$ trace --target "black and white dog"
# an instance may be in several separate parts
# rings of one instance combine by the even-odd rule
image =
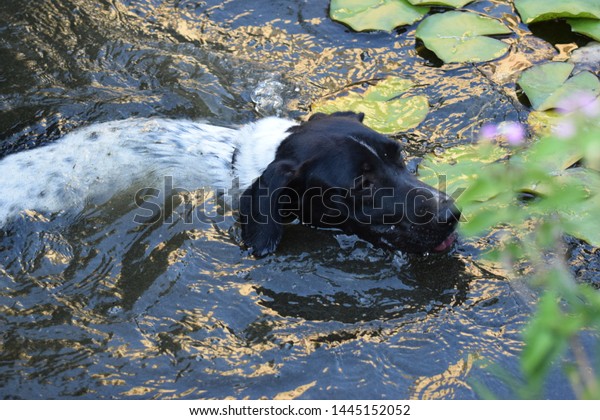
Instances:
[[[284,224],[296,219],[310,226],[336,228],[364,239],[378,246],[410,252],[443,251],[451,246],[460,213],[447,195],[419,181],[405,168],[399,143],[364,126],[362,114],[345,112],[328,115],[316,114],[302,124],[271,116],[236,130],[193,122],[162,119],[131,119],[92,125],[75,131],[47,146],[9,155],[0,161],[0,228],[22,210],[32,209],[51,213],[70,209],[81,210],[87,202],[104,202],[118,192],[127,190],[134,184],[151,187],[167,176],[172,177],[174,185],[190,191],[204,186],[230,192],[226,198],[239,212],[243,241],[256,257],[275,251],[282,237]],[[239,184],[239,189],[231,189],[234,178]]]

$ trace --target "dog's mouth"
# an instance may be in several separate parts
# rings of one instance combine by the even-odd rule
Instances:
[[[456,239],[456,234],[453,232],[444,240],[439,244],[432,249],[433,252],[440,253],[448,250],[454,243]]]
[[[418,228],[417,226],[407,227],[406,225],[398,224],[396,225],[371,225],[366,229],[352,229],[351,233],[356,233],[360,237],[375,244],[391,249],[412,253],[424,253],[428,252],[437,253],[442,253],[451,249],[457,237],[454,231],[449,229],[444,232],[436,232],[429,229]]]

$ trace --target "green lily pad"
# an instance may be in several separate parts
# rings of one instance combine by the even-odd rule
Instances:
[[[570,209],[565,212],[566,220],[568,221],[566,231],[570,235],[583,240],[592,245],[598,247],[600,246],[600,229],[597,228],[597,216],[600,211],[600,195],[596,195],[582,202],[575,208]]]
[[[583,151],[578,148],[574,148],[569,142],[551,135],[544,137],[532,143],[530,147],[522,152],[514,159],[522,159],[525,163],[529,162],[533,164],[540,162],[544,162],[544,166],[547,171],[551,173],[561,173],[569,168],[583,158]]]
[[[600,82],[596,76],[589,72],[585,71],[578,74],[568,79],[575,65],[569,63],[551,62],[530,68],[522,73],[518,81],[519,84],[527,96],[534,109],[541,111],[556,108],[559,103],[567,98],[571,97],[578,92],[585,91],[595,95],[600,94]]]
[[[450,11],[445,13],[437,14],[430,16],[420,23],[416,32],[416,37],[421,39],[427,48],[434,52],[441,59],[447,63],[478,62],[489,61],[503,56],[508,50],[508,44],[484,35],[492,35],[507,34],[511,32],[505,25],[494,19],[467,12]]]
[[[408,2],[414,5],[433,6],[447,6],[457,8],[463,7],[465,5],[474,1],[475,0],[408,0]]]
[[[409,79],[405,79],[397,77],[389,77],[380,81],[366,90],[363,95],[363,99],[370,101],[387,101],[395,98],[414,87],[414,82]]]
[[[423,18],[424,15],[428,13],[429,8],[425,7],[414,6],[405,0],[332,0],[330,6],[330,17],[335,20],[350,26],[354,31],[379,30],[390,31],[399,26],[411,24]]]
[[[568,19],[567,21],[570,25],[573,32],[580,33],[600,42],[600,20],[596,19]]]
[[[375,85],[370,87],[362,94],[351,92],[331,100],[320,101],[313,106],[313,112],[333,113],[339,111],[352,111],[365,114],[365,124],[375,130],[385,134],[394,134],[418,126],[425,118],[429,110],[428,99],[424,96],[416,96],[399,98],[397,97],[413,87],[412,81],[395,77],[391,77],[381,81]]]
[[[514,0],[514,4],[518,11],[521,18],[524,23],[528,24],[540,21],[551,20],[558,18],[593,18],[600,19],[600,2],[597,0]]]
[[[547,111],[531,111],[528,116],[527,120],[527,124],[532,132],[538,137],[551,134],[563,121],[564,115],[554,110],[549,110]]]

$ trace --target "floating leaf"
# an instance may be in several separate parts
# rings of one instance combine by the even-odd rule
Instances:
[[[461,7],[465,5],[474,1],[475,0],[408,0],[408,2],[414,5],[433,6],[447,6],[457,8]]]
[[[523,22],[527,24],[540,21],[551,20],[558,18],[593,18],[600,19],[600,2],[597,0],[514,0],[514,3],[520,15]]]
[[[579,92],[585,91],[595,95],[600,94],[600,82],[596,76],[589,72],[585,71],[578,74],[569,79],[569,76],[574,68],[573,64],[567,63],[551,62],[530,68],[522,73],[518,81],[519,84],[527,96],[534,109],[542,111],[555,108],[564,100]]]
[[[375,85],[369,87],[364,93],[363,98],[370,101],[385,101],[396,98],[396,97],[412,88],[415,84],[410,80],[397,77],[389,77],[380,81]]]
[[[420,23],[416,32],[416,37],[421,39],[427,48],[434,52],[441,59],[446,63],[467,62],[476,62],[489,61],[500,57],[508,51],[508,45],[503,42],[483,35],[507,34],[511,32],[506,26],[497,20],[472,13],[451,11],[430,16]]]
[[[538,136],[546,135],[550,134],[558,128],[563,121],[564,115],[554,110],[549,110],[547,111],[534,111],[530,112],[527,120],[527,124],[533,133]]]
[[[596,195],[584,201],[576,207],[574,207],[565,213],[566,227],[566,233],[583,240],[592,245],[598,247],[600,246],[600,230],[597,225],[597,216],[600,211],[600,196]]]
[[[351,111],[365,113],[365,124],[377,131],[387,134],[392,134],[416,127],[423,121],[429,110],[429,105],[426,96],[417,96],[402,98],[396,98],[414,85],[410,80],[394,77],[390,77],[381,81],[374,86],[369,87],[363,94],[352,92],[334,99],[320,102],[313,106],[313,112],[332,113],[338,111]]]
[[[421,19],[430,9],[426,7],[413,6],[405,0],[332,0],[330,6],[330,17],[334,20],[341,22],[349,26],[356,31],[377,30],[381,30],[390,31],[399,26],[411,24]]]
[[[526,163],[535,164],[543,161],[546,171],[553,173],[558,173],[567,169],[583,158],[583,151],[578,148],[573,147],[571,143],[563,139],[558,138],[554,136],[546,136],[536,141],[526,150],[513,159],[519,159]]]
[[[573,32],[581,33],[595,40],[600,42],[600,20],[594,19],[568,19],[567,21],[570,25]]]

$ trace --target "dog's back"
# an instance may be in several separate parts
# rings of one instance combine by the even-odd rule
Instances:
[[[101,204],[115,194],[133,188],[159,188],[165,185],[165,177],[170,177],[168,183],[179,190],[193,191],[204,186],[229,193],[225,200],[231,201],[232,187],[247,188],[274,158],[277,147],[288,134],[287,130],[297,123],[281,118],[269,117],[236,129],[227,128],[189,121],[154,118],[150,119],[131,119],[95,124],[75,131],[49,145],[7,156],[0,161],[0,227],[22,210],[30,209],[51,213],[62,211],[79,211],[88,203]]]
[[[96,124],[73,132],[53,144],[10,155],[0,161],[0,171],[2,178],[0,185],[0,226],[23,209],[33,209],[52,213],[62,210],[79,210],[88,202],[103,202],[115,193],[126,189],[135,184],[141,187],[153,187],[165,176],[172,176],[174,185],[191,190],[204,185],[225,186],[230,176],[235,130],[190,122],[161,119],[132,119]]]

